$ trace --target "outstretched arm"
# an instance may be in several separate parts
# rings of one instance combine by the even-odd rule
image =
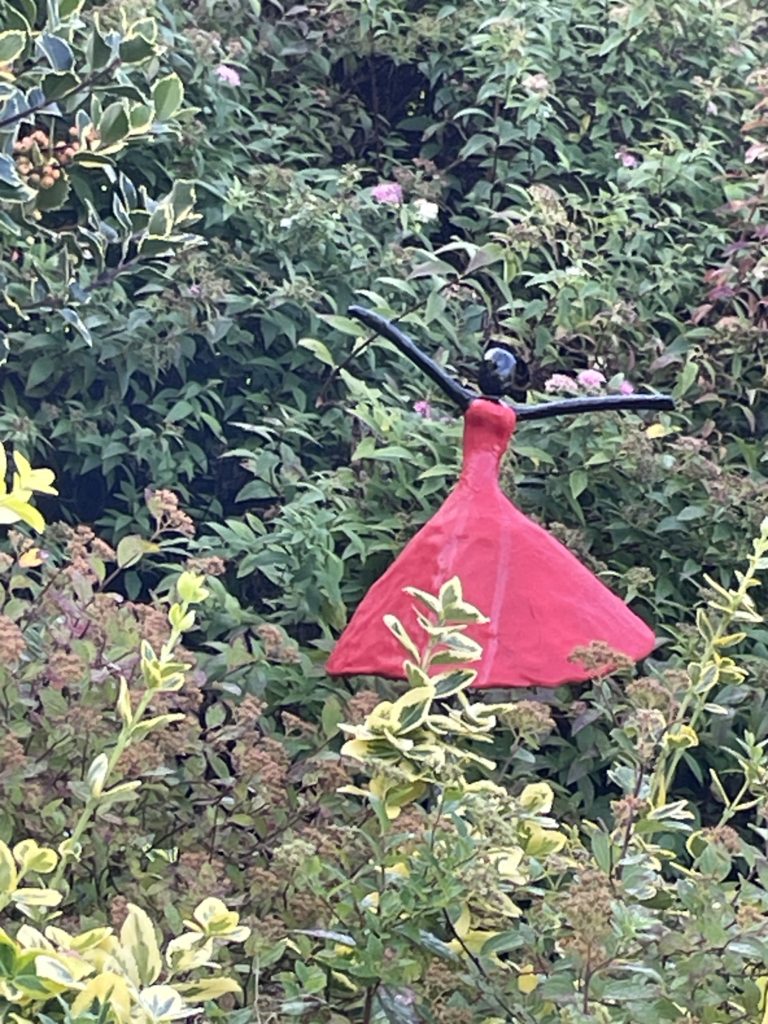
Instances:
[[[446,395],[465,412],[471,400],[478,396],[473,392],[465,388],[413,342],[410,337],[387,319],[370,310],[355,305],[349,307],[348,313],[393,343],[403,355],[407,357],[443,390]]]
[[[355,305],[348,308],[349,314],[393,343],[398,350],[430,377],[461,410],[465,411],[472,400],[483,396],[463,386],[417,346],[412,339],[387,319],[366,308]],[[670,396],[637,394],[628,396],[620,395],[594,396],[560,400],[528,406],[521,404],[508,403],[514,410],[519,420],[533,420],[593,411],[642,410],[670,410],[674,408],[674,401]]]
[[[528,406],[513,404],[518,420],[530,420],[547,418],[562,415],[570,415],[593,411],[630,410],[670,410],[674,408],[674,400],[668,395],[645,395],[640,394],[628,396],[618,395],[596,396],[560,400]]]

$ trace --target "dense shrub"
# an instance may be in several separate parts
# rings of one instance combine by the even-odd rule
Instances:
[[[179,576],[170,608],[116,602],[96,581],[114,553],[83,531],[69,538],[69,559],[37,566],[28,544],[6,571],[13,595],[2,623],[4,720],[0,857],[0,1020],[74,1021],[91,1006],[102,1021],[162,1023],[207,1000],[206,1016],[238,1023],[259,1019],[323,1021],[525,1021],[636,1022],[753,1018],[764,998],[766,863],[761,841],[766,816],[765,715],[758,717],[759,734],[745,729],[751,651],[758,652],[762,621],[751,594],[768,562],[768,520],[733,591],[716,585],[697,611],[698,634],[678,638],[679,652],[633,680],[630,665],[569,701],[562,695],[550,706],[529,696],[493,703],[471,697],[472,662],[483,654],[463,631],[480,613],[463,603],[459,580],[448,581],[438,595],[412,594],[424,610],[426,637],[403,637],[411,686],[388,702],[369,689],[309,717],[243,691],[234,681],[247,658],[233,651],[233,677],[218,685],[205,676],[206,656],[193,657],[177,643],[194,625],[192,605],[211,596],[192,571]],[[599,759],[607,796],[580,808],[552,770],[568,743]],[[687,778],[701,745],[716,745],[721,763],[709,770],[709,796],[689,799]],[[263,633],[268,658],[292,660],[280,635]],[[163,934],[176,934],[162,960],[155,928],[142,907],[150,906]],[[607,653],[594,648],[579,655],[599,669]],[[211,973],[214,946],[226,971]]]
[[[347,607],[442,495],[455,462],[456,430],[415,417],[408,407],[427,390],[380,345],[359,348],[360,330],[343,316],[353,296],[395,313],[469,376],[482,339],[495,332],[519,337],[533,359],[539,388],[552,370],[592,366],[677,393],[681,408],[668,424],[689,437],[682,445],[644,441],[633,421],[594,427],[588,452],[556,432],[528,427],[519,439],[522,504],[573,534],[596,561],[655,574],[656,619],[675,621],[694,592],[687,582],[700,567],[725,566],[754,526],[765,491],[758,424],[765,392],[752,329],[688,314],[708,296],[703,278],[729,236],[720,207],[742,201],[740,122],[761,83],[763,9],[746,1],[726,6],[683,0],[664,13],[654,4],[559,3],[371,4],[353,1],[285,9],[274,3],[230,7],[149,3],[139,13],[116,0],[85,9],[64,2],[50,21],[25,0],[4,0],[9,67],[2,127],[7,169],[3,188],[7,346],[0,429],[42,451],[59,472],[63,509],[73,521],[100,519],[115,540],[132,529],[146,485],[175,487],[216,552],[242,562],[227,583],[244,602],[278,609],[285,624],[305,637],[341,624]],[[60,175],[50,189],[29,185],[51,155]],[[59,161],[56,146],[71,139],[84,147]]]
[[[0,520],[43,528],[32,494],[55,523],[39,541],[13,531],[0,554],[0,1017],[3,1024],[160,1023],[192,1013],[232,1024],[295,1019],[311,1022],[682,1022],[760,1019],[766,999],[766,675],[768,632],[750,595],[767,563],[763,272],[765,12],[752,0],[629,4],[337,0],[285,7],[275,2],[0,0],[0,230],[4,344],[1,435],[33,460],[56,468],[56,484],[16,453],[0,497]],[[598,679],[603,650],[584,651],[597,676],[588,688],[473,698],[467,674],[440,675],[418,636],[410,690],[374,679],[353,689],[324,676],[324,655],[358,596],[444,496],[459,467],[460,424],[386,344],[366,339],[344,311],[353,298],[397,317],[466,380],[487,338],[516,339],[532,363],[534,392],[580,388],[576,375],[674,391],[678,409],[656,422],[611,416],[521,427],[503,476],[506,489],[659,627],[663,643],[641,669]],[[456,580],[437,595],[417,595],[464,662],[476,656],[450,615],[462,603]]]

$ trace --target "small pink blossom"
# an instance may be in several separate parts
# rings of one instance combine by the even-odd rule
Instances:
[[[219,79],[226,84],[232,86],[239,86],[241,83],[241,76],[237,70],[224,64],[220,64],[215,68],[214,72]]]
[[[579,388],[577,382],[571,377],[565,374],[556,373],[546,380],[544,384],[544,390],[549,393],[560,392],[564,392],[574,394],[578,393]]]
[[[632,395],[635,391],[635,387],[630,381],[624,380],[620,385],[618,390],[620,394],[625,395]]]
[[[589,390],[598,390],[604,385],[606,379],[603,373],[595,369],[588,369],[580,372],[577,376],[577,382],[580,387]]]
[[[431,404],[428,400],[423,399],[418,401],[414,404],[413,409],[416,413],[426,419],[431,419],[433,411]]]
[[[745,155],[745,162],[750,163],[768,157],[768,146],[764,143],[754,143],[747,148]]]
[[[706,109],[707,113],[713,116],[718,114],[718,106],[711,100],[709,100],[706,105]]]
[[[403,202],[403,191],[401,186],[396,182],[381,182],[372,189],[372,196],[375,201],[382,204],[399,205]]]
[[[619,161],[624,168],[633,168],[638,166],[639,162],[639,158],[633,153],[622,147],[615,154],[615,159]]]

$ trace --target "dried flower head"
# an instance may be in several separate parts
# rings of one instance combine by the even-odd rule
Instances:
[[[613,649],[606,643],[602,641],[595,641],[587,645],[575,648],[568,660],[574,663],[581,664],[586,671],[598,674],[610,672],[614,674],[628,673],[633,670],[634,664],[631,658],[624,654]]]
[[[21,657],[26,649],[26,643],[22,632],[18,625],[6,615],[0,615],[0,657],[4,663],[16,663]]]
[[[193,521],[184,511],[179,508],[179,498],[175,493],[167,489],[161,489],[154,491],[148,488],[145,492],[145,500],[149,511],[156,523],[156,529],[158,533],[169,532],[176,532],[188,537],[192,537],[196,534]]]
[[[61,689],[67,686],[72,686],[82,681],[87,669],[86,665],[82,657],[75,652],[60,650],[54,652],[49,656],[46,667],[46,673],[49,683],[56,689]]]
[[[239,704],[234,708],[233,713],[236,725],[242,729],[252,729],[258,723],[266,708],[266,702],[252,695],[246,695]]]
[[[350,698],[347,704],[346,712],[348,721],[352,724],[357,725],[363,723],[379,703],[381,699],[379,695],[375,691],[367,690],[362,690]]]
[[[611,934],[612,905],[614,894],[610,879],[604,872],[590,867],[580,872],[567,891],[563,901],[564,916],[571,932],[561,943],[567,951],[575,953],[584,960],[601,961],[606,957],[605,942]]]

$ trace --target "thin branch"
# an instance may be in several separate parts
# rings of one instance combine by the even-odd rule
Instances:
[[[116,58],[113,62],[100,71],[96,72],[63,94],[53,102],[46,97],[36,104],[32,105],[21,111],[0,120],[0,129],[17,122],[22,121],[42,110],[52,102],[58,103],[68,99],[80,92],[88,89],[99,82],[99,80],[112,74],[122,62],[120,58]]]

